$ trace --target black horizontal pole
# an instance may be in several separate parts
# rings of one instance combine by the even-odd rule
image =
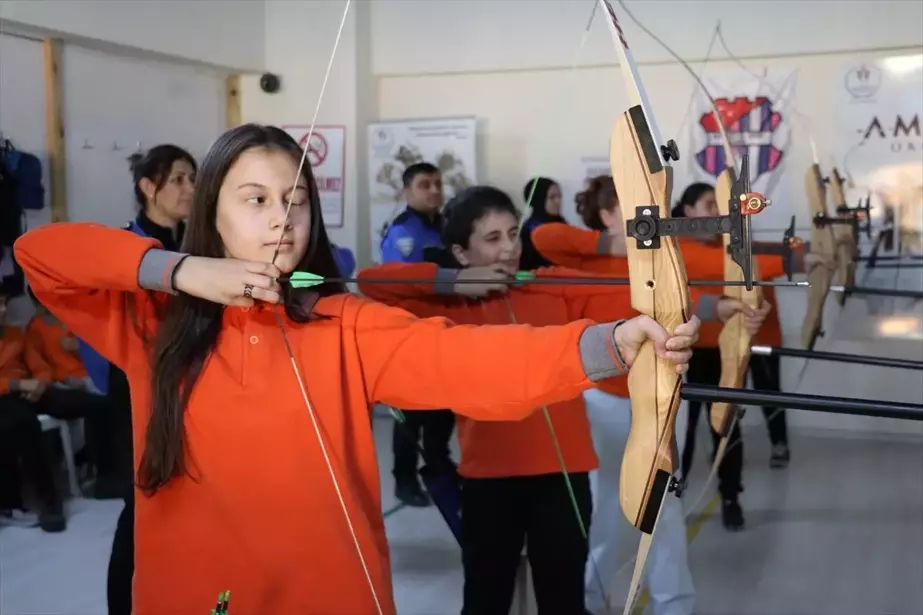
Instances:
[[[882,296],[883,297],[898,297],[918,299],[923,298],[923,290],[894,289],[854,286],[832,286],[828,289],[832,292],[843,292],[849,295]]]
[[[861,256],[856,259],[859,261],[881,261],[879,262],[888,261],[905,261],[914,262],[923,261],[923,254],[905,254],[901,255],[888,255],[871,257],[873,256]]]
[[[875,264],[875,269],[888,269],[892,268],[899,269],[914,269],[923,267],[923,260],[908,260],[906,261],[891,261],[879,262]]]
[[[816,412],[889,418],[904,420],[923,421],[923,404],[918,404],[873,400],[831,397],[805,394],[783,393],[688,384],[683,384],[679,393],[682,399],[704,403],[723,402],[739,405],[750,405]]]
[[[876,356],[815,351],[796,348],[774,347],[757,345],[751,348],[751,355],[768,356],[791,357],[833,362],[848,363],[885,367],[906,369],[923,370],[923,361]]]

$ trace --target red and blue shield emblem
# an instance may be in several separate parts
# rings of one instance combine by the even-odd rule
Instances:
[[[715,101],[727,131],[729,140],[738,155],[748,151],[750,157],[751,183],[778,167],[785,153],[773,145],[774,134],[782,121],[782,115],[773,109],[773,101],[767,97],[758,97],[754,99],[739,97],[731,100],[720,98]],[[708,144],[695,155],[699,166],[710,175],[716,177],[726,168],[725,154],[719,127],[713,113],[709,112],[702,115],[699,121],[706,134]]]

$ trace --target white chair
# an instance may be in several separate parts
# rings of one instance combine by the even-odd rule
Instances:
[[[72,433],[72,423],[78,423],[80,420],[70,422],[54,418],[48,415],[40,415],[39,418],[43,431],[58,430],[61,441],[65,465],[67,470],[69,487],[71,497],[80,497],[81,493],[77,476],[74,448]],[[75,427],[80,427],[77,425],[73,425]]]

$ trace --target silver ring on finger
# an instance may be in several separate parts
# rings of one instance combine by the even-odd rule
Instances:
[[[243,295],[245,298],[252,299],[252,295],[254,287],[253,285],[249,284],[245,284],[244,287]]]

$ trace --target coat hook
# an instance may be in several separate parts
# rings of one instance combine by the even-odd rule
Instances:
[[[94,149],[94,147],[91,143],[90,145],[89,141],[85,138],[82,147],[82,149],[86,150],[90,150]]]
[[[143,153],[142,141],[136,141],[135,153]]]
[[[125,148],[119,145],[117,141],[112,143],[112,151],[120,151],[124,149],[126,149]]]

